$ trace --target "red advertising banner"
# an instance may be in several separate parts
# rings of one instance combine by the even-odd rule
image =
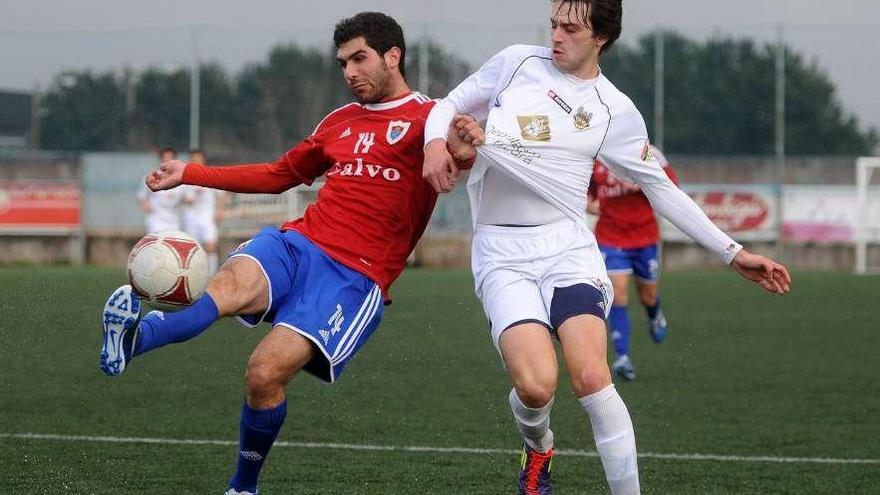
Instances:
[[[773,240],[777,237],[777,214],[774,190],[769,186],[745,184],[734,185],[702,184],[686,184],[681,187],[720,229],[731,235],[734,239],[758,241]],[[684,240],[688,238],[664,219],[661,224],[664,240]]]
[[[81,198],[82,192],[78,182],[50,182],[31,180],[9,180],[0,182],[0,230],[74,229],[81,225]]]

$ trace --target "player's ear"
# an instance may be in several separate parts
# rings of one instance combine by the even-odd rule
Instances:
[[[388,50],[382,55],[384,60],[387,67],[392,68],[399,68],[401,57],[401,51],[399,47],[393,47]]]

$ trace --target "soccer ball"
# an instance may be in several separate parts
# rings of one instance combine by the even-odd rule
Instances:
[[[204,293],[209,276],[207,256],[203,248],[192,236],[180,231],[164,231],[146,235],[133,248],[128,258],[127,267],[128,278],[134,292],[140,296],[143,301],[158,309],[165,310],[175,310],[191,304]]]

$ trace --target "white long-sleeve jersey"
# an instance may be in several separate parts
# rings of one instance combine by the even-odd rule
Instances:
[[[425,143],[437,138],[444,139],[455,113],[466,113],[485,123],[486,143],[478,148],[478,156],[468,182],[473,218],[477,220],[483,200],[495,201],[504,199],[484,197],[484,179],[488,170],[502,172],[587,229],[586,206],[587,189],[597,157],[619,177],[640,185],[656,211],[700,244],[719,255],[725,263],[730,263],[741,247],[713,224],[691,199],[670,181],[650,149],[644,119],[630,99],[601,74],[594,80],[585,81],[560,71],[552,63],[550,48],[516,45],[502,50],[458,86],[431,111],[426,126]]]

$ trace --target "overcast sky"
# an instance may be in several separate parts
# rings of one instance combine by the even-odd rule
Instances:
[[[444,1],[392,0],[331,0],[327,1],[261,0],[137,0],[0,0],[0,89],[27,90],[48,85],[52,75],[66,68],[108,70],[129,65],[136,68],[152,65],[172,68],[187,64],[193,59],[195,37],[199,56],[237,70],[245,64],[264,60],[271,45],[284,42],[329,48],[334,22],[361,10],[379,10],[394,16],[403,25],[410,44],[425,34],[476,65],[496,51],[512,43],[546,43],[550,0],[448,0]],[[737,0],[624,0],[624,42],[631,42],[640,35],[660,27],[674,29],[700,41],[714,35],[757,38],[768,42],[776,37],[776,26],[782,23],[787,44],[825,70],[838,89],[838,95],[846,110],[856,114],[863,124],[880,127],[880,0]]]

